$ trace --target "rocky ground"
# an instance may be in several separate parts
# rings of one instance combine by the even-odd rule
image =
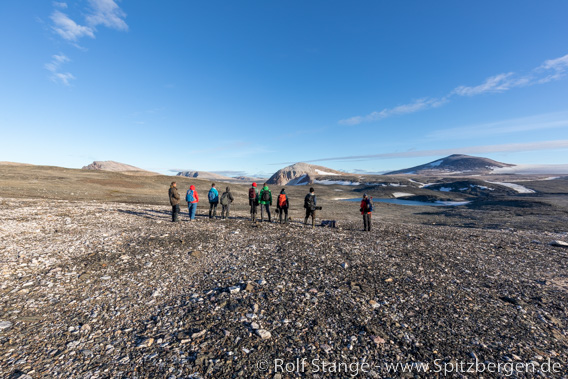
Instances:
[[[153,205],[46,200],[0,199],[0,378],[240,378],[451,377],[568,377],[568,249],[548,243],[568,240],[566,233],[483,229],[387,223],[376,220],[373,232],[361,232],[359,222],[342,222],[339,228],[307,228],[295,221],[288,225],[250,223],[242,210],[226,221],[207,219],[202,208],[196,221],[172,223],[167,207]],[[484,375],[470,371],[475,361],[486,369]]]

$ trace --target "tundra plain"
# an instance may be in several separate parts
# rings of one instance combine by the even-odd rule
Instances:
[[[489,377],[566,377],[568,370],[568,249],[561,244],[568,241],[568,180],[516,176],[515,183],[535,191],[523,194],[503,187],[487,193],[475,190],[484,178],[466,179],[473,189],[465,192],[437,191],[421,185],[465,186],[454,178],[376,177],[359,186],[314,185],[322,209],[317,220],[336,220],[338,228],[304,227],[302,205],[307,186],[286,187],[291,203],[290,224],[250,223],[246,198],[248,186],[229,184],[236,198],[229,220],[209,220],[205,198],[211,182],[173,176],[142,176],[41,166],[0,165],[0,259],[2,263],[0,295],[0,378],[202,378]],[[376,197],[394,197],[393,192],[411,193],[422,200],[465,200],[471,203],[458,207],[411,207],[375,202],[372,232],[363,232],[357,204],[337,199],[360,197],[364,192]],[[189,222],[183,201],[181,222],[172,224],[167,192],[171,180],[177,181],[182,197],[189,184],[195,184],[201,198],[196,222]],[[511,176],[491,177],[492,182],[511,182]],[[468,371],[476,361],[484,373]],[[275,196],[282,187],[270,186]],[[228,185],[220,182],[216,185],[221,191]]]

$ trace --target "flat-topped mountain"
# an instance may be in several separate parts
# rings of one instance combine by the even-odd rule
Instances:
[[[126,164],[113,161],[95,161],[87,166],[83,166],[82,169],[87,170],[100,170],[105,171],[126,172],[141,172],[155,174],[155,173],[133,166]]]
[[[286,167],[279,170],[267,180],[267,184],[280,185],[300,185],[313,183],[316,177],[331,176],[337,176],[344,175],[345,173],[321,166],[301,162]]]
[[[425,164],[405,169],[390,172],[384,175],[410,174],[417,175],[454,175],[458,174],[463,175],[469,175],[488,174],[492,173],[495,169],[516,166],[514,165],[496,161],[486,158],[459,154],[455,154],[444,158]]]

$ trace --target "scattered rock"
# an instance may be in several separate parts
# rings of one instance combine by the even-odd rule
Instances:
[[[369,303],[370,306],[374,309],[379,308],[380,306],[380,304],[374,300],[370,300]]]
[[[267,339],[271,338],[271,334],[269,331],[262,329],[258,329],[254,331],[256,332],[256,334],[263,339]]]
[[[568,248],[568,243],[559,240],[556,240],[551,242],[550,241],[549,245],[557,247],[561,247]]]
[[[13,324],[11,322],[7,321],[0,321],[0,331],[2,331],[7,330],[11,328]]]
[[[239,286],[232,286],[228,288],[229,293],[234,294],[236,294],[240,292],[241,291],[241,287]]]
[[[201,337],[208,331],[206,330],[202,330],[202,331],[195,333],[194,332],[191,336],[192,339],[196,339]]]
[[[238,207],[226,223],[200,218],[188,228],[187,218],[172,226],[166,206],[45,201],[0,200],[0,317],[0,377],[10,377],[25,372],[34,377],[107,377],[212,378],[285,377],[289,374],[257,370],[257,362],[277,356],[287,362],[318,356],[343,363],[345,356],[369,360],[378,357],[385,362],[408,362],[413,365],[439,358],[450,363],[477,359],[489,362],[568,361],[566,303],[565,250],[534,242],[564,237],[556,232],[462,228],[381,222],[373,233],[359,233],[360,222],[342,222],[342,229],[303,229],[299,224],[271,225],[269,234],[253,228]],[[365,377],[381,377],[381,373],[367,373]]]

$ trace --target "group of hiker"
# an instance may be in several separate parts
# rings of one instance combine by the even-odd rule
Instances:
[[[258,189],[257,182],[253,182],[248,192],[251,220],[255,224],[257,221],[258,208],[260,208],[260,222],[263,222],[266,212],[267,221],[272,222],[270,207],[274,204],[271,191],[265,182],[260,192]],[[221,214],[221,219],[225,219],[229,217],[230,207],[235,199],[229,187],[219,196],[215,183],[212,183],[211,188],[208,193],[207,198],[209,205],[209,219],[216,218],[217,207],[220,202],[222,207]],[[322,208],[317,205],[317,200],[314,189],[312,186],[304,199],[305,216],[304,224],[308,225],[308,219],[311,218],[312,228],[315,227],[316,211]],[[289,200],[284,188],[282,188],[277,198],[276,209],[279,216],[279,223],[288,224],[288,212],[290,205]],[[172,208],[172,222],[179,222],[180,205],[181,198],[177,188],[177,184],[174,180],[169,187],[169,197]],[[364,193],[360,209],[363,216],[364,226],[365,231],[371,231],[371,213],[373,209],[372,199]],[[185,199],[188,205],[189,220],[193,221],[195,218],[197,203],[199,202],[199,196],[194,184],[187,190]]]

